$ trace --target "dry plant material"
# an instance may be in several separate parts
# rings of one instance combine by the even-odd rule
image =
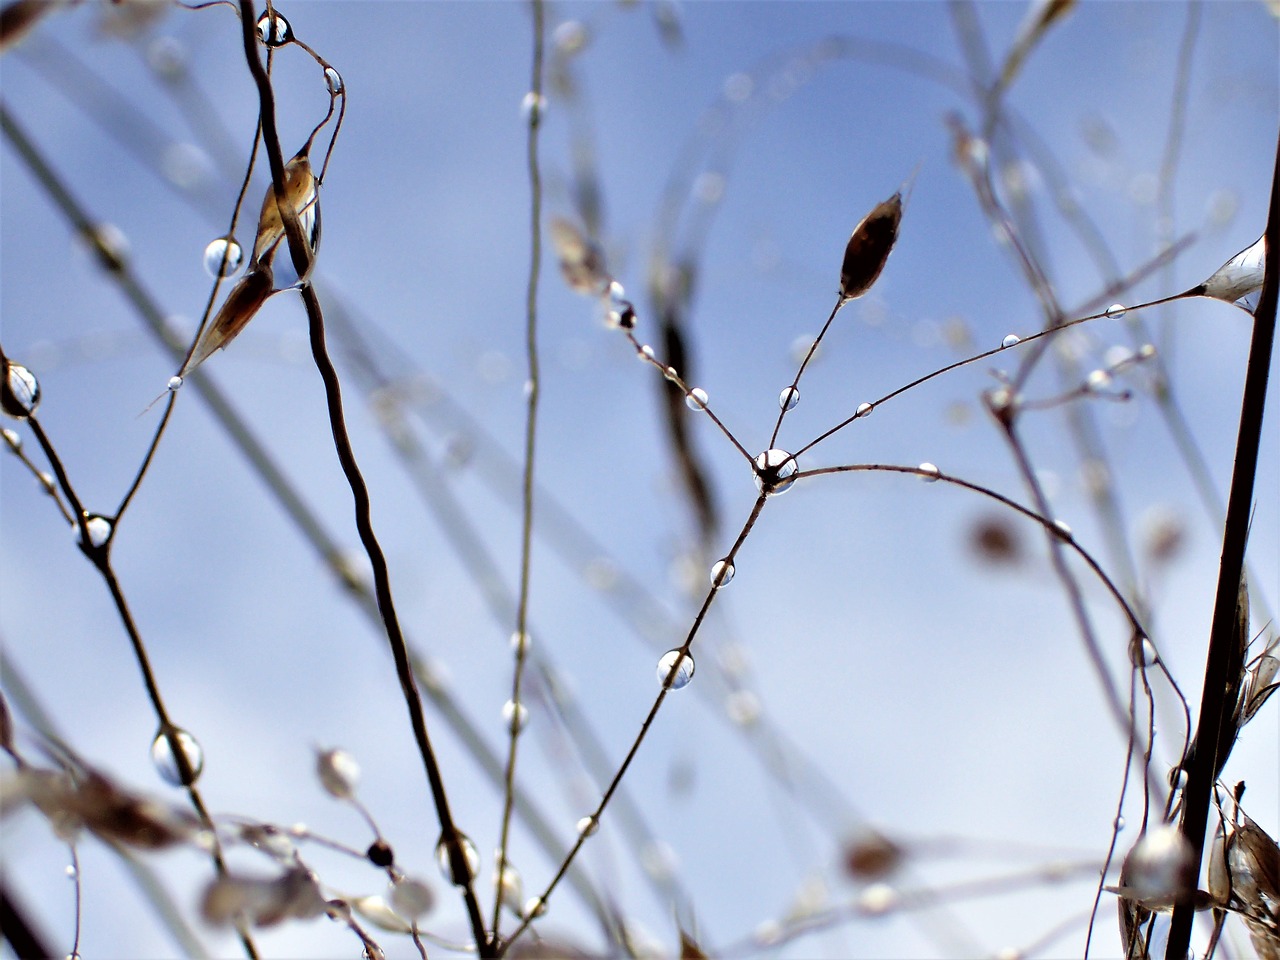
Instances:
[[[843,865],[846,873],[855,880],[864,881],[881,879],[895,871],[901,863],[904,855],[903,849],[884,835],[874,831],[866,833],[855,838],[847,844],[843,852]]]
[[[605,292],[612,280],[606,269],[604,257],[598,246],[587,239],[581,231],[569,220],[558,217],[550,220],[549,229],[552,243],[556,251],[562,276],[569,287],[577,293],[590,296],[600,296]]]
[[[1271,837],[1239,808],[1238,797],[1243,791],[1243,783],[1237,787],[1237,804],[1234,824],[1222,822],[1216,835],[1209,857],[1208,874],[1209,894],[1216,908],[1233,910],[1240,916],[1249,930],[1255,953],[1264,960],[1280,959],[1280,849]]]
[[[1188,291],[1188,295],[1205,296],[1233,303],[1260,290],[1263,284],[1266,255],[1266,235],[1234,256],[1199,286]]]
[[[846,246],[841,268],[841,298],[846,301],[860,297],[867,292],[880,275],[895,244],[902,213],[902,192],[896,192],[893,196],[877,205],[855,228]]]
[[[305,148],[285,165],[285,201],[294,211],[299,221],[308,249],[308,274],[320,242],[321,223],[317,184]],[[252,270],[260,269],[262,265],[271,263],[286,233],[273,186],[268,186],[263,203],[253,249]],[[300,276],[299,281],[305,280],[305,276]]]
[[[309,919],[326,914],[327,904],[311,871],[301,866],[296,866],[278,877],[267,879],[228,875],[221,876],[213,880],[206,889],[201,904],[202,916],[213,925],[226,925],[239,921],[258,927],[272,926],[288,919]]]
[[[233,287],[217,314],[207,327],[180,371],[179,376],[185,376],[197,367],[215,351],[226,346],[243,330],[274,291],[274,278],[270,263],[266,262],[243,276]]]
[[[970,535],[970,545],[980,560],[993,564],[1004,565],[1013,565],[1021,562],[1023,554],[1021,541],[1013,524],[1006,517],[991,515],[980,518],[973,526]]]
[[[17,761],[21,762],[15,749],[13,720],[6,699],[0,692],[0,749],[2,749]]]
[[[1052,26],[1059,22],[1076,7],[1076,0],[1042,0],[1032,4],[1020,28],[1003,66],[996,90],[1003,90],[1012,83],[1027,57]]]

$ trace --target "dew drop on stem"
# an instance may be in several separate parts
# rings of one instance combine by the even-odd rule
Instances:
[[[582,836],[589,837],[595,834],[599,828],[599,822],[597,818],[593,816],[589,816],[578,819],[576,826],[577,832]]]
[[[788,411],[794,409],[798,404],[800,400],[800,394],[798,389],[794,387],[789,386],[780,393],[778,402],[781,410]]]
[[[162,778],[168,783],[174,786],[189,786],[200,777],[203,767],[203,750],[194,736],[182,728],[174,728],[168,736],[163,729],[154,738],[150,751],[153,764]],[[185,757],[191,774],[189,779],[185,778],[178,759],[174,754],[171,738],[175,741]]]
[[[863,402],[858,405],[855,412],[855,418],[863,418],[870,415],[872,413],[874,408],[872,404],[867,402]]]
[[[712,565],[710,573],[710,581],[713,586],[721,587],[726,585],[732,581],[735,575],[736,571],[733,563],[726,559],[722,559],[717,561]]]
[[[695,663],[691,654],[685,653],[682,659],[680,649],[673,649],[666,652],[658,661],[657,676],[660,684],[666,687],[669,675],[670,679],[669,689],[678,690],[688,685],[695,673]],[[672,669],[676,664],[679,659],[679,665],[672,676]]]
[[[333,797],[343,800],[350,800],[355,794],[360,775],[360,770],[357,762],[351,754],[341,748],[318,751],[316,761],[316,774],[323,788]]]
[[[238,242],[232,237],[219,237],[212,241],[206,246],[203,257],[204,270],[212,277],[226,277],[236,272],[243,260],[243,250]]]
[[[90,545],[95,548],[101,548],[111,537],[113,530],[112,522],[106,517],[96,514],[88,514],[84,520],[84,526]],[[75,529],[75,534],[79,539],[79,530]]]
[[[1003,348],[1009,348],[1014,346],[1021,342],[1021,338],[1017,335],[1012,333],[1005,336],[1002,341],[1001,346]]]
[[[706,392],[700,388],[693,388],[685,398],[685,402],[689,409],[699,412],[706,409],[708,402],[708,396]]]
[[[331,96],[337,96],[345,93],[345,84],[343,79],[336,69],[331,66],[327,66],[324,70],[324,75],[327,87]]]
[[[538,123],[546,112],[547,100],[544,95],[531,91],[524,95],[521,105],[521,116],[528,123]]]
[[[463,868],[468,872],[467,876],[455,878],[451,863],[450,846],[443,836],[436,845],[436,856],[437,864],[445,880],[455,885],[462,886],[469,882],[478,874],[480,866],[480,859],[479,854],[473,842],[464,834],[458,831],[457,836],[458,842],[461,847],[465,863]]]
[[[1105,316],[1110,319],[1119,319],[1124,317],[1127,313],[1127,309],[1123,304],[1115,303],[1108,307],[1105,312]]]
[[[278,13],[264,12],[257,22],[257,31],[260,41],[270,47],[278,47],[293,41],[293,34],[291,26],[287,20]]]
[[[528,709],[524,704],[509,700],[503,704],[501,711],[504,724],[510,733],[518,733],[524,729],[528,719]]]
[[[35,413],[41,398],[41,391],[37,378],[28,368],[19,363],[8,361],[6,365],[3,383],[0,383],[0,404],[5,414],[16,419],[24,419]]]
[[[934,464],[930,462],[921,462],[918,467],[919,475],[923,481],[932,483],[938,481],[940,474],[939,468]]]
[[[753,464],[756,486],[763,493],[770,496],[782,493],[791,487],[798,471],[798,465],[791,454],[783,450],[775,448],[765,451],[756,457]]]

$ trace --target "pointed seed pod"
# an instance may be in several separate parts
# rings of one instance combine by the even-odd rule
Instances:
[[[855,227],[847,244],[841,268],[841,295],[844,300],[856,299],[866,293],[878,278],[896,241],[902,210],[902,194],[898,192],[887,200],[880,203]]]
[[[183,377],[197,367],[215,351],[227,345],[240,333],[274,291],[273,273],[269,263],[261,263],[257,269],[244,275],[234,286],[216,315],[198,341],[191,355],[182,367],[179,376]]]
[[[285,165],[285,200],[296,212],[313,261],[320,239],[320,218],[317,184],[307,155],[304,151],[294,157]],[[273,185],[268,185],[263,203],[254,244],[253,261],[254,265],[271,262],[285,235],[284,226],[276,199]]]
[[[1234,256],[1206,280],[1197,291],[1202,295],[1232,303],[1260,289],[1263,282],[1266,257],[1266,235]]]

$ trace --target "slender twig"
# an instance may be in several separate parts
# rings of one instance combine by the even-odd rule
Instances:
[[[1228,669],[1232,658],[1233,631],[1236,623],[1239,587],[1244,564],[1274,337],[1280,276],[1280,137],[1278,141],[1268,219],[1265,231],[1267,250],[1262,291],[1255,315],[1241,406],[1235,462],[1229,493],[1214,611],[1211,624],[1200,711],[1195,741],[1197,747],[1187,765],[1180,832],[1192,853],[1197,877],[1203,852],[1214,774],[1217,768],[1216,745],[1220,743],[1222,727],[1233,706],[1224,695],[1229,685]],[[1187,955],[1194,915],[1193,888],[1175,903],[1166,955],[1169,960]]]

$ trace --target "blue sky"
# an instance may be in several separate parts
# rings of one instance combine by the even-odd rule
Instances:
[[[841,839],[867,823],[919,843],[904,890],[1101,856],[1108,841],[1126,755],[1037,530],[1016,525],[1026,561],[1009,569],[979,562],[970,544],[975,523],[1000,511],[966,492],[898,474],[812,478],[767,505],[696,644],[693,685],[668,698],[624,785],[651,833],[673,854],[690,907],[653,890],[633,827],[611,807],[581,862],[630,920],[671,952],[678,919],[716,948],[739,943],[821,881],[833,903],[859,894],[836,870]],[[897,246],[871,294],[841,310],[777,443],[794,450],[870,401],[929,371],[1043,326],[1038,304],[955,163],[947,115],[981,124],[973,99],[938,79],[968,74],[949,7],[932,3],[679,3],[680,43],[664,42],[653,4],[554,4],[547,29],[578,20],[590,39],[572,62],[579,98],[549,92],[540,147],[547,216],[572,217],[573,138],[592,146],[602,200],[601,246],[639,312],[638,339],[658,343],[645,283],[656,242],[697,257],[689,378],[752,455],[765,448],[798,339],[815,334],[834,304],[847,235],[866,211],[911,181]],[[410,407],[445,520],[431,514],[382,429],[348,355],[339,350],[351,426],[405,626],[495,749],[510,685],[510,616],[493,613],[449,534],[449,517],[475,531],[509,592],[519,577],[518,461],[523,440],[529,197],[521,103],[529,88],[530,10],[518,4],[301,2],[279,6],[299,37],[342,72],[349,110],[321,191],[324,231],[315,278],[333,325],[344,306]],[[112,555],[174,715],[205,747],[203,790],[213,811],[311,827],[361,849],[370,839],[358,816],[324,795],[311,772],[315,746],[345,746],[364,768],[361,793],[406,869],[437,881],[433,932],[463,938],[461,903],[435,876],[435,820],[382,639],[351,603],[193,391],[187,389]],[[1052,205],[1058,181],[1095,225],[1121,273],[1146,263],[1165,236],[1196,235],[1175,262],[1120,298],[1132,304],[1189,288],[1259,236],[1265,219],[1279,110],[1276,19],[1262,3],[1199,7],[1176,164],[1163,214],[1161,176],[1189,7],[1170,3],[1085,4],[1047,34],[1007,94],[1025,163],[1002,172],[1001,190],[1020,179],[1040,216],[1043,260],[1068,314],[1110,279]],[[681,641],[706,590],[706,569],[731,543],[756,498],[746,460],[700,416],[690,426],[723,512],[720,536],[701,554],[660,418],[659,380],[591,302],[566,289],[547,248],[538,303],[542,380],[531,608],[534,635],[611,764],[623,757],[656,693],[656,658]],[[172,11],[129,40],[104,38],[90,6],[54,14],[0,64],[4,101],[93,214],[124,232],[137,275],[189,335],[210,293],[201,251],[225,230],[257,116],[231,10]],[[8,147],[0,151],[0,328],[6,352],[41,377],[41,416],[89,509],[111,510],[136,470],[159,416],[144,410],[175,371]],[[147,758],[155,723],[109,597],[49,502],[14,457],[0,458],[0,631],[5,649],[78,751],[124,781],[170,799]],[[1163,658],[1190,698],[1197,697],[1217,567],[1217,536],[1155,402],[1145,366],[1117,379],[1135,398],[1081,400],[1025,417],[1025,441],[1058,518],[1115,574],[1067,424],[1073,409],[1096,425]],[[348,492],[336,464],[298,296],[281,293],[206,367],[345,551],[359,557]],[[1121,347],[1156,344],[1220,497],[1228,486],[1249,317],[1226,303],[1191,302],[1139,314],[1145,329],[1096,320],[1071,337],[1076,381],[1046,361],[1026,388],[1032,399],[1062,395]],[[810,451],[800,466],[923,462],[1029,503],[1012,456],[979,399],[1020,356],[1001,354],[909,392]],[[965,900],[930,915],[857,922],[789,944],[783,956],[948,955],[1022,947],[1089,908],[1092,884],[1035,880],[1017,894]],[[108,852],[84,842],[84,954],[174,955],[179,950]],[[519,774],[566,842],[598,797],[552,714],[534,704]],[[47,929],[67,933],[73,910],[66,851],[34,815],[4,821],[7,870]],[[428,710],[455,810],[482,853],[481,898],[490,903],[500,798],[438,711]],[[283,151],[296,151],[328,106],[319,66],[286,46],[275,71]],[[1275,836],[1277,711],[1270,704],[1245,733],[1224,779],[1248,781],[1251,814]],[[1268,426],[1251,537],[1257,606],[1277,601],[1277,432]],[[359,947],[338,925],[312,920],[263,935],[265,955],[349,955]],[[1077,569],[1112,674],[1127,689],[1126,628],[1100,586]],[[706,238],[689,248],[659,232],[667,183],[691,183]],[[304,847],[332,895],[382,892],[368,866]],[[188,913],[210,868],[202,855],[180,851],[153,861]],[[1022,3],[974,7],[993,61],[1002,62],[1027,11]],[[560,889],[542,926],[598,947],[598,929],[572,891]],[[807,779],[791,791],[769,769],[774,748],[797,770],[795,748],[770,746],[767,730],[799,745],[842,800]],[[1142,562],[1145,532],[1163,514],[1178,518],[1186,548],[1168,565]],[[556,867],[518,827],[511,851],[532,897]],[[725,721],[733,682],[755,694],[768,723],[745,731]],[[1161,691],[1156,771],[1175,759],[1179,714]],[[148,61],[177,49],[190,72],[166,87]],[[609,570],[640,583],[654,606],[624,606]],[[1083,925],[1069,921],[1050,952],[1081,952]],[[1114,952],[1113,903],[1104,898],[1098,949]],[[199,175],[188,189],[163,179],[185,157]],[[267,181],[257,170],[244,209],[253,218]],[[201,930],[214,954],[235,952],[232,937]],[[265,872],[265,858],[237,849],[235,864]],[[393,956],[413,954],[407,940],[385,937]],[[600,548],[564,527],[568,512]],[[98,80],[72,73],[69,50]]]

